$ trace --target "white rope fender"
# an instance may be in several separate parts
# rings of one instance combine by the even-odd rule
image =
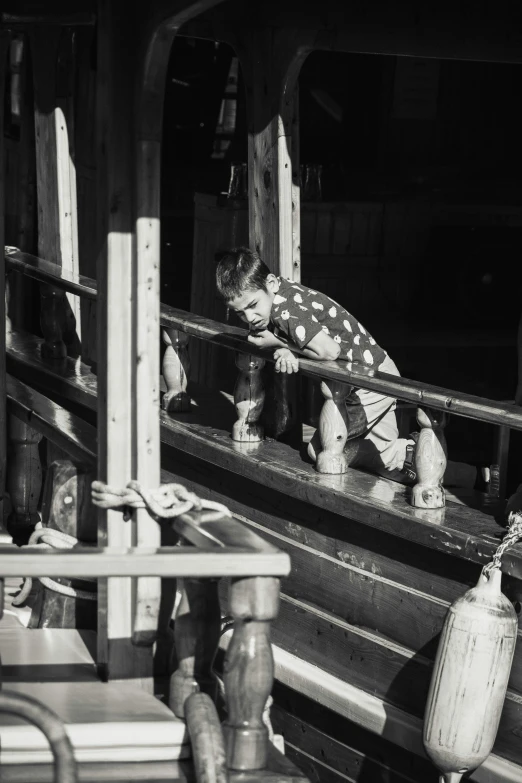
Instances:
[[[115,488],[98,481],[94,481],[91,486],[93,504],[100,508],[108,509],[125,508],[124,519],[130,519],[130,509],[146,508],[152,516],[161,519],[171,519],[193,510],[198,511],[208,510],[215,513],[203,515],[199,522],[205,522],[216,521],[224,516],[231,516],[230,512],[226,506],[220,503],[199,498],[195,493],[189,491],[182,485],[174,483],[162,484],[157,490],[145,490],[138,481],[130,481],[124,489]]]
[[[44,528],[40,521],[29,539],[28,543],[21,548],[23,549],[27,547],[45,549],[56,549],[67,550],[71,549],[78,543],[78,539],[73,536],[51,528]],[[89,600],[97,600],[97,593],[78,589],[60,583],[48,577],[38,577],[39,581],[48,589],[65,596]],[[22,605],[26,600],[31,592],[33,580],[27,576],[19,594],[12,599],[12,605],[17,606]],[[94,579],[86,579],[83,581],[97,581]]]

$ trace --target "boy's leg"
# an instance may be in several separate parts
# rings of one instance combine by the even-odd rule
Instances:
[[[399,437],[395,411],[396,407],[395,399],[370,391],[361,389],[357,393],[364,408],[370,430],[364,439],[361,448],[353,465],[369,468],[373,471],[390,478],[403,478],[402,471],[406,454],[406,446],[414,441]],[[400,376],[395,363],[387,356],[378,369],[389,374]]]

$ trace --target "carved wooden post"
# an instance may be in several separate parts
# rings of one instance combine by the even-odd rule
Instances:
[[[346,472],[350,463],[350,457],[344,451],[348,433],[347,414],[345,400],[352,387],[343,383],[323,379],[321,383],[321,390],[325,400],[321,412],[319,422],[319,428],[322,450],[317,456],[316,465],[318,472],[329,474],[341,474]]]
[[[214,579],[183,579],[179,584],[182,594],[176,615],[174,631],[176,656],[178,663],[178,667],[171,677],[170,686],[169,706],[178,717],[184,718],[184,702],[190,694],[200,690],[209,694],[215,702],[217,691],[217,682],[212,670],[212,665],[219,642],[221,623],[220,607],[218,593],[218,581]]]
[[[412,489],[411,504],[415,507],[435,509],[445,507],[445,495],[442,483],[447,462],[446,453],[447,455],[446,443],[443,429],[447,422],[447,413],[419,408],[417,412],[417,420],[421,428],[415,452],[414,465],[417,476],[417,483]]]
[[[42,355],[48,359],[62,359],[67,356],[67,349],[63,337],[64,304],[65,293],[54,287],[47,285],[41,285],[41,305],[40,324],[44,339],[42,346]]]
[[[162,335],[163,341],[167,346],[163,357],[162,370],[167,389],[162,401],[163,410],[170,412],[190,412],[190,398],[186,391],[187,387],[190,365],[188,350],[189,337],[186,333],[173,329],[162,329]]]
[[[299,449],[302,439],[302,431],[300,413],[300,378],[294,374],[278,373],[272,372],[267,387],[263,419],[265,427],[265,435],[280,440]]]
[[[241,442],[257,442],[263,440],[263,430],[262,425],[258,423],[263,407],[265,396],[265,392],[261,375],[261,371],[265,364],[264,360],[248,354],[236,353],[236,365],[240,371],[235,385],[234,396],[235,405],[238,416],[238,420],[234,423],[232,431],[232,439]]]
[[[42,438],[41,434],[16,417],[10,415],[8,425],[8,437],[9,441],[8,452],[7,489],[11,499],[14,521],[10,526],[10,532],[17,541],[19,536],[23,538],[29,535],[39,520],[37,510],[42,482],[42,471],[39,453],[38,445]]]
[[[91,484],[96,475],[88,467],[73,463],[70,459],[59,459],[48,464],[41,507],[42,526],[76,537],[81,544],[97,544],[96,508],[90,502],[91,494]],[[96,629],[97,611],[96,602],[83,597],[70,597],[40,586],[42,594],[41,601],[35,602],[31,617],[30,626],[34,628],[69,628]],[[95,593],[95,586],[91,583],[63,578],[54,580],[64,585]]]
[[[224,666],[224,678],[228,717],[223,725],[227,754],[227,765],[231,770],[255,770],[265,768],[267,760],[268,731],[263,721],[263,712],[273,684],[273,659],[270,638],[270,623],[277,616],[279,605],[279,580],[271,577],[252,577],[233,580],[230,587],[229,602],[229,612],[234,620],[234,631],[226,654]]]

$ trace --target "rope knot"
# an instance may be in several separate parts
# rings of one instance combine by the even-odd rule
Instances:
[[[175,518],[190,511],[209,511],[214,513],[205,514],[200,518],[199,523],[215,521],[231,514],[224,504],[199,498],[196,494],[186,489],[183,485],[175,483],[162,484],[157,490],[147,490],[137,481],[130,481],[124,489],[112,487],[100,481],[93,481],[92,486],[92,503],[98,507],[105,509],[124,508],[124,519],[130,519],[131,509],[146,508],[150,515],[158,520]]]

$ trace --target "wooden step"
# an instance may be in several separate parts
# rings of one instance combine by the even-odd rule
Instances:
[[[55,712],[65,724],[79,762],[101,763],[116,762],[174,761],[191,756],[185,725],[160,701],[137,687],[118,683],[105,683],[91,679],[85,682],[76,681],[42,682],[9,682],[5,690],[25,694],[40,701]],[[0,765],[19,764],[46,764],[52,759],[46,740],[39,730],[16,717],[0,713]]]
[[[0,652],[2,663],[2,677],[4,682],[53,682],[57,681],[98,682],[95,660],[96,644],[96,634],[92,631],[80,631],[73,629],[62,629],[46,628],[30,629],[19,625],[15,627],[5,627],[0,622]]]

